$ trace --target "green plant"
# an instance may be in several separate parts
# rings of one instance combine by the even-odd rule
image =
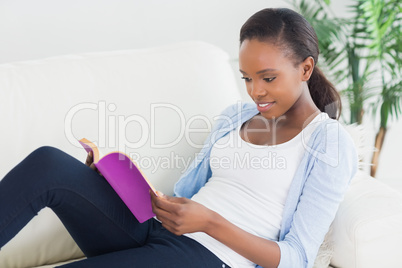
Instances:
[[[402,50],[401,27],[402,29],[402,3],[398,0],[391,1],[379,0],[374,0],[366,1],[358,0],[359,5],[357,8],[362,11],[362,18],[367,26],[366,31],[369,38],[369,59],[375,62],[379,68],[379,76],[381,80],[379,87],[381,91],[379,101],[379,105],[374,105],[375,108],[380,107],[380,125],[375,140],[375,148],[378,149],[374,152],[372,160],[371,175],[375,176],[378,164],[378,159],[382,148],[386,133],[388,120],[389,116],[397,118],[401,114],[402,74],[401,70],[402,64],[401,54]]]
[[[320,0],[311,1],[299,0],[293,0],[292,4],[312,25],[316,30],[320,45],[321,56],[320,60],[324,70],[339,84],[347,84],[340,93],[347,98],[349,106],[349,119],[347,123],[362,123],[364,113],[366,109],[371,110],[373,118],[379,113],[380,121],[375,141],[376,150],[373,155],[372,162],[371,175],[375,176],[379,156],[385,138],[389,116],[397,119],[402,112],[401,107],[402,84],[401,63],[402,42],[401,38],[402,16],[402,4],[400,0],[355,0],[351,8],[352,17],[348,19],[337,18],[330,9],[328,0],[324,1]]]

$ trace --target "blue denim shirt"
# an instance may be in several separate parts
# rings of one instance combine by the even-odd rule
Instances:
[[[328,118],[316,127],[305,147],[305,152],[291,184],[284,208],[283,215],[279,237],[279,241],[275,241],[279,246],[281,254],[279,268],[312,267],[314,263],[318,250],[335,216],[339,205],[342,200],[352,178],[357,170],[358,159],[354,144],[351,138],[338,121]],[[214,143],[239,125],[250,119],[258,113],[255,103],[239,103],[226,107],[222,113],[207,138],[200,152],[176,184],[174,189],[175,195],[190,198],[204,186],[212,174],[209,162],[210,153]]]

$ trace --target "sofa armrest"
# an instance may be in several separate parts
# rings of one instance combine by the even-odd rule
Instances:
[[[341,203],[333,224],[333,229],[332,238],[334,241],[334,251],[331,261],[331,265],[335,267],[349,268],[400,267],[400,241],[402,241],[402,195],[387,185],[359,171],[353,180],[343,202]]]

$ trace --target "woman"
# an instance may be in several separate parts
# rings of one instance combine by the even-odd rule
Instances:
[[[47,147],[38,148],[7,174],[0,184],[0,246],[4,245],[42,208],[47,206],[53,209],[88,258],[62,267],[253,267],[257,265],[265,267],[312,267],[315,257],[357,166],[357,157],[352,141],[335,119],[341,108],[339,95],[316,66],[318,55],[318,42],[314,30],[302,16],[288,9],[264,9],[251,17],[243,26],[240,33],[239,68],[253,103],[229,107],[222,112],[223,121],[216,124],[207,139],[200,153],[175,186],[175,197],[151,194],[153,209],[158,218],[140,224],[97,172],[93,171],[92,156],[88,155],[86,166],[58,149]]]

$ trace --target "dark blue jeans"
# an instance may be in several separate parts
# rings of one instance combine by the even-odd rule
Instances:
[[[7,174],[0,182],[0,248],[4,245],[44,207],[50,207],[60,219],[80,248],[88,258],[84,260],[65,265],[63,267],[200,267],[229,267],[199,243],[187,237],[174,235],[161,226],[159,222],[153,219],[141,224],[135,218],[102,176],[71,156],[58,149],[44,146],[39,148],[30,154]]]

